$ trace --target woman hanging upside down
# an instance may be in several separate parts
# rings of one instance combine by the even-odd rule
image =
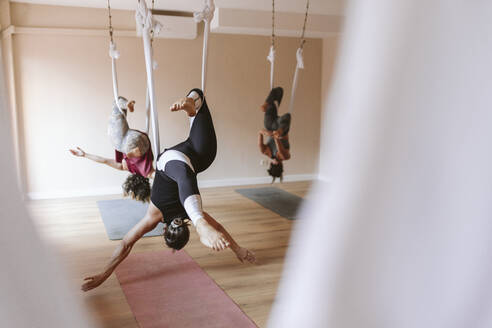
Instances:
[[[110,159],[87,153],[77,146],[76,150],[70,148],[70,152],[75,156],[88,158],[96,162],[105,164],[116,169],[129,171],[132,174],[128,176],[123,185],[124,195],[129,195],[134,199],[146,202],[149,201],[151,192],[149,180],[154,171],[153,164],[153,154],[147,134],[137,130],[130,129],[126,118],[127,110],[134,112],[134,101],[129,101],[123,97],[118,97],[118,104],[123,113],[119,110],[118,106],[114,103],[108,126],[108,134],[115,149],[115,159]]]
[[[264,120],[265,129],[259,130],[258,145],[261,153],[272,159],[269,169],[267,171],[273,179],[272,184],[278,176],[282,182],[283,174],[283,161],[290,159],[290,147],[288,134],[289,132],[291,120],[291,114],[287,113],[279,117],[277,109],[281,102],[283,94],[283,90],[280,86],[272,89],[265,102],[261,107],[262,111],[265,113]],[[264,137],[268,137],[266,143],[264,141]]]
[[[203,244],[217,252],[229,248],[233,251],[241,262],[245,260],[251,263],[256,261],[254,254],[248,250],[239,246],[221,224],[202,209],[201,199],[197,183],[196,175],[209,167],[215,159],[217,146],[216,137],[211,115],[201,90],[193,89],[187,96],[171,106],[171,111],[184,110],[192,121],[189,136],[185,141],[165,150],[158,156],[157,169],[152,189],[151,201],[146,214],[125,236],[102,273],[85,278],[86,282],[82,286],[82,290],[87,291],[100,285],[110,276],[119,263],[123,261],[130,252],[134,244],[146,233],[154,229],[160,221],[164,223],[164,239],[168,247],[178,250],[182,249],[188,242],[190,234],[187,221],[191,220]]]

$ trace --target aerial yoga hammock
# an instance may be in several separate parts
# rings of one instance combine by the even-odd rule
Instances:
[[[186,140],[170,148],[166,149],[158,156],[154,183],[153,183],[151,200],[146,215],[127,233],[102,272],[85,278],[85,282],[82,286],[82,290],[87,291],[97,287],[107,279],[118,265],[128,256],[134,244],[146,233],[152,230],[160,222],[164,223],[164,239],[168,247],[174,250],[181,250],[187,243],[190,235],[187,220],[191,220],[196,229],[202,244],[216,251],[220,251],[230,247],[240,261],[253,263],[257,260],[252,252],[239,246],[226,229],[211,216],[203,210],[196,175],[209,167],[215,159],[217,147],[216,136],[212,119],[203,91],[199,89],[192,89],[185,97],[177,101],[170,107],[171,111],[185,111],[191,120],[189,135]],[[141,0],[137,12],[137,24],[151,19],[151,11],[146,9],[145,2]],[[212,0],[208,0],[204,12],[211,8],[209,4],[213,5]],[[151,63],[152,56],[146,56],[146,64]],[[147,74],[152,71],[147,64]],[[206,80],[206,76],[202,76],[202,83]],[[143,34],[149,33],[144,27]],[[148,90],[152,90],[151,83]]]
[[[288,133],[290,129],[291,119],[297,86],[299,70],[304,68],[303,55],[303,48],[306,41],[304,37],[308,15],[309,7],[309,0],[307,0],[304,21],[300,39],[301,39],[299,47],[296,52],[296,56],[297,62],[292,85],[291,95],[288,113],[281,116],[278,115],[278,111],[283,95],[283,88],[279,87],[274,87],[275,38],[275,1],[272,0],[272,23],[271,46],[267,59],[270,63],[270,92],[261,108],[264,113],[264,129],[260,130],[258,136],[258,145],[261,153],[267,156],[271,159],[270,167],[267,171],[272,178],[272,184],[278,177],[282,183],[283,175],[283,161],[290,159],[290,146]],[[264,137],[268,138],[265,143]]]
[[[154,106],[155,100],[153,85],[153,78],[148,79],[146,98],[146,132],[144,132],[130,128],[127,121],[127,111],[133,112],[134,108],[134,101],[128,101],[125,97],[119,96],[117,79],[116,62],[120,55],[113,38],[113,29],[111,17],[111,9],[109,0],[107,0],[108,9],[110,44],[109,52],[112,62],[113,94],[114,99],[112,111],[108,123],[108,135],[115,150],[115,159],[109,159],[87,153],[80,148],[69,150],[74,155],[80,157],[84,157],[120,170],[126,170],[131,173],[124,182],[123,186],[124,194],[141,201],[149,201],[151,192],[149,178],[153,176],[154,170],[153,164],[154,158],[150,140],[148,136],[149,128],[149,117],[152,112],[152,126],[154,141],[155,151],[159,152],[159,140],[156,111]],[[151,44],[153,37],[159,33],[160,26],[157,22],[145,22],[150,24],[150,35],[149,40],[143,42],[149,42],[152,50]],[[155,70],[156,65],[151,58],[150,62]],[[154,5],[154,1],[152,1],[152,8]]]

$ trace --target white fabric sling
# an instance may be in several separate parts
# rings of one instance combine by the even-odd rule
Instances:
[[[161,27],[159,23],[153,20],[152,13],[147,7],[145,1],[141,0],[138,4],[135,16],[137,25],[137,28],[141,28],[144,47],[145,63],[146,64],[147,80],[148,93],[150,105],[152,132],[153,130],[152,139],[152,143],[156,162],[157,156],[160,151],[160,144],[158,124],[158,117],[156,105],[153,70],[155,65],[154,64],[151,43],[151,30],[158,33]]]
[[[304,69],[303,50],[303,48],[299,47],[296,52],[296,60],[297,62],[292,85],[291,94],[288,113],[292,113],[293,111],[295,98],[297,86],[298,84],[299,70]]]
[[[215,6],[213,0],[205,0],[204,9],[200,12],[194,12],[194,19],[196,23],[203,21],[204,23],[204,37],[203,41],[202,64],[201,89],[205,94],[206,90],[206,86],[208,55],[208,44],[210,29],[210,23],[214,16]]]
[[[274,71],[275,53],[275,49],[273,45],[270,48],[269,55],[268,53],[267,59],[270,63],[270,89],[273,89],[274,85]]]
[[[116,45],[114,42],[110,42],[109,50],[109,54],[111,58],[112,64],[112,73],[113,91],[114,101],[117,107],[121,113],[122,114],[126,117],[125,113],[122,109],[118,101],[119,95],[117,77],[116,61],[119,57],[120,56],[120,52],[116,49]]]

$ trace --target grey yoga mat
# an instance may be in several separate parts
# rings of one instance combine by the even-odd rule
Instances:
[[[262,206],[288,219],[295,219],[299,208],[303,200],[302,198],[278,188],[272,187],[262,187],[260,188],[252,188],[236,189],[236,192],[256,202]]]
[[[148,204],[129,199],[117,199],[115,200],[103,200],[97,202],[106,231],[107,234],[110,240],[121,240],[127,232],[141,219],[143,218],[146,213],[148,206]],[[159,222],[158,226],[151,231],[145,234],[144,237],[163,235],[163,224]]]

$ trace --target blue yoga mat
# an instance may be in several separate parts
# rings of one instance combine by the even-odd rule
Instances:
[[[106,231],[107,234],[110,240],[121,240],[125,235],[139,220],[143,218],[146,213],[148,206],[148,204],[129,199],[118,199],[114,200],[103,200],[97,202]],[[163,224],[159,223],[156,228],[144,235],[144,237],[163,235]]]
[[[244,196],[256,202],[262,206],[276,213],[281,216],[291,220],[296,218],[297,212],[303,200],[302,198],[278,188],[272,187],[264,187],[260,188],[252,188],[236,189],[235,191]]]

